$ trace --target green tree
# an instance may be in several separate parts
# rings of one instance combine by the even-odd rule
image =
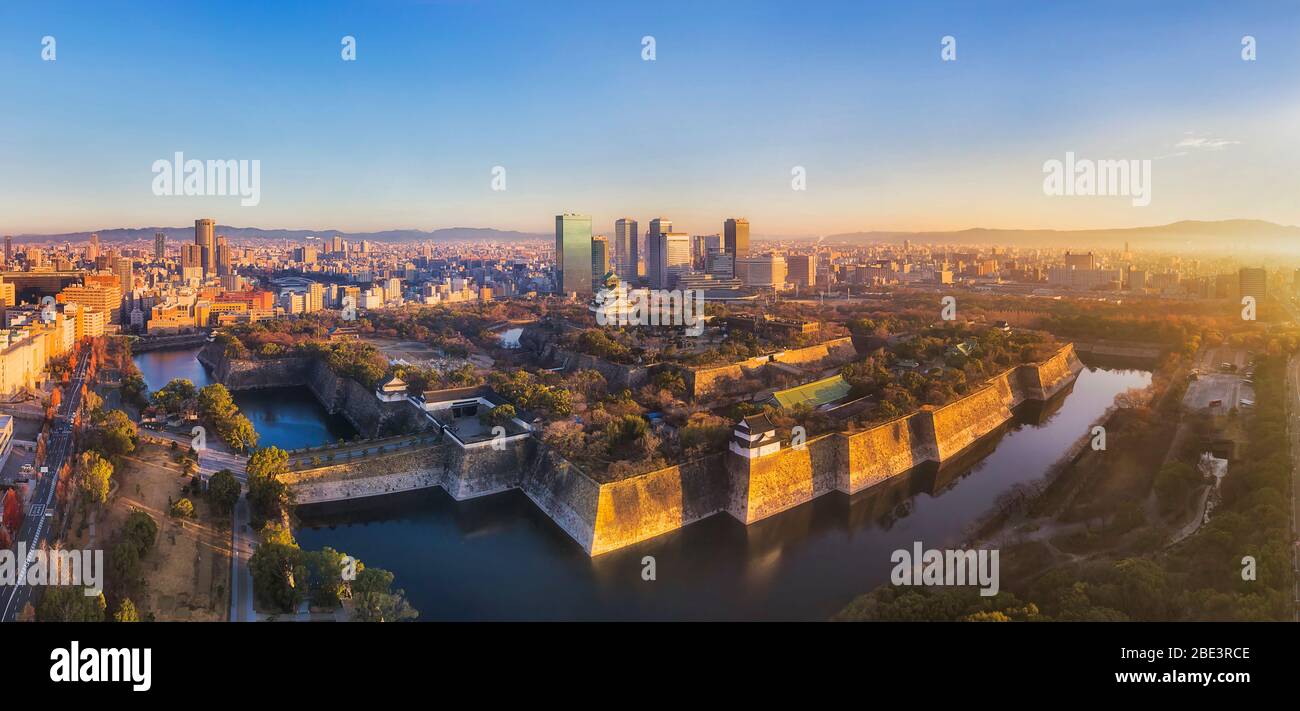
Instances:
[[[415,620],[419,612],[408,603],[403,590],[390,591],[395,576],[390,572],[382,569],[359,567],[357,578],[352,584],[354,607],[353,621],[370,622],[395,622]]]
[[[255,595],[262,605],[285,612],[291,611],[299,598],[294,585],[295,573],[299,566],[301,552],[296,545],[274,542],[264,542],[257,547],[249,561],[249,567],[253,578]]]
[[[233,448],[239,451],[246,451],[255,447],[259,439],[259,435],[251,421],[245,415],[239,414],[229,421],[227,430],[221,433],[223,438]]]
[[[106,602],[103,593],[92,596],[85,595],[85,590],[79,586],[54,585],[45,587],[40,602],[36,608],[37,620],[43,622],[101,622],[105,620]]]
[[[81,490],[87,501],[91,503],[102,503],[106,501],[110,491],[113,468],[112,464],[103,458],[96,451],[87,451],[82,453],[78,461],[79,480]]]
[[[216,512],[222,516],[229,516],[238,501],[242,488],[231,470],[223,469],[214,474],[209,481],[208,488],[208,496]]]
[[[195,513],[193,503],[187,498],[181,498],[173,504],[171,511],[171,515],[176,518],[189,519],[194,517]]]
[[[279,519],[288,501],[288,487],[280,480],[280,476],[288,470],[288,454],[275,446],[256,450],[250,457],[247,466],[249,492],[248,499],[253,508],[255,516],[261,520]]]
[[[186,379],[177,378],[172,380],[153,394],[152,398],[155,405],[170,413],[178,412],[184,407],[186,403],[195,398],[197,393],[196,389],[192,382]]]
[[[239,411],[228,389],[219,382],[203,387],[198,393],[198,408],[201,416],[214,422],[220,421],[231,417]]]
[[[117,460],[117,458],[134,452],[138,444],[138,429],[136,423],[124,412],[120,410],[112,410],[104,417],[99,429],[99,440],[100,446],[106,455],[111,459]]]

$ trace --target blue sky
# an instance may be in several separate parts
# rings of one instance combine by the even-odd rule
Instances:
[[[558,211],[588,212],[597,231],[609,231],[616,216],[667,217],[690,233],[716,232],[727,215],[748,215],[756,234],[823,234],[861,229],[948,229],[972,226],[1078,228],[1244,217],[1300,224],[1300,5],[1295,3],[715,2],[527,2],[379,0],[365,3],[32,2],[0,5],[0,232],[17,233],[186,223],[205,215],[227,224],[353,230],[482,226],[548,232]],[[1153,159],[1152,205],[1140,209],[1116,197],[1062,198],[1042,194],[1042,163],[1070,151],[1094,158]],[[180,150],[192,159],[260,159],[263,198],[257,207],[240,207],[236,197],[155,197],[150,166]],[[957,39],[957,62],[940,61],[940,39],[949,34]],[[1242,35],[1257,38],[1258,61],[1240,60]],[[341,61],[342,36],[357,38],[357,62]],[[506,167],[507,191],[491,191],[491,170]],[[790,190],[792,167],[807,171],[807,191]],[[41,61],[41,38],[57,41],[57,61]],[[655,36],[656,62],[641,61],[644,35]]]

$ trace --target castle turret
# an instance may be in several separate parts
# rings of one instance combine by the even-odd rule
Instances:
[[[765,414],[746,416],[735,426],[729,447],[730,451],[748,459],[764,456],[778,452],[781,447],[775,427],[768,419]]]

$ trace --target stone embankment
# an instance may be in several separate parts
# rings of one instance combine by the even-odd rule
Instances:
[[[371,390],[353,380],[336,375],[323,360],[317,358],[297,357],[259,360],[226,358],[223,344],[213,343],[202,349],[197,356],[199,361],[212,369],[215,378],[231,391],[252,390],[285,387],[307,387],[330,414],[340,414],[351,423],[363,437],[371,438],[423,428],[426,421],[415,407],[406,401],[390,402],[380,401]]]
[[[451,443],[356,464],[350,463],[298,475],[293,488],[319,497],[350,492],[384,493],[398,487],[442,486],[458,500],[518,488],[592,556],[622,548],[672,531],[723,511],[748,525],[833,491],[851,494],[896,477],[926,462],[947,463],[1011,420],[1015,407],[1028,400],[1048,400],[1069,386],[1083,366],[1068,344],[1042,363],[1020,365],[994,377],[959,400],[941,407],[924,407],[912,414],[859,432],[829,434],[810,439],[800,448],[785,447],[775,454],[748,460],[727,452],[610,482],[598,481],[532,438],[521,439],[502,452],[488,447],[463,448]],[[364,487],[357,482],[362,466],[377,482]]]

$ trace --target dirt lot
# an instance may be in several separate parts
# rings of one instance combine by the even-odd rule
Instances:
[[[141,509],[150,514],[159,525],[158,540],[143,562],[147,593],[135,601],[142,614],[152,612],[158,621],[225,621],[229,614],[230,558],[231,542],[228,520],[216,523],[206,499],[190,496],[195,508],[196,518],[182,523],[169,516],[170,502],[182,497],[181,489],[185,480],[168,446],[142,443],[114,476],[117,486],[109,501],[97,514],[93,534],[88,526],[72,537],[75,545],[109,549],[117,539],[117,531],[132,509]]]

